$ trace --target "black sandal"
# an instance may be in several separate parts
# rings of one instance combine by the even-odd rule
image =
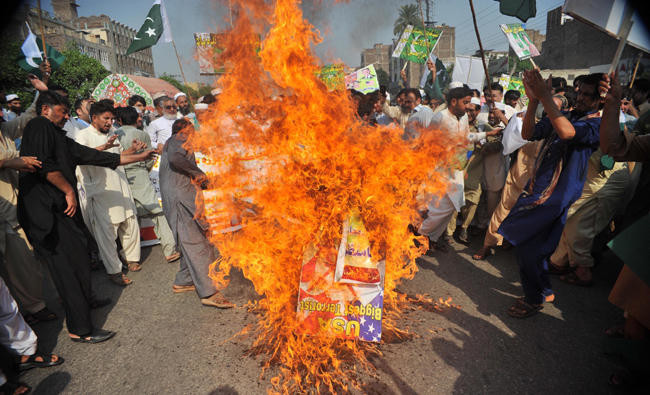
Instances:
[[[49,321],[57,319],[57,315],[46,307],[35,313],[34,313],[30,315],[35,318],[39,321]]]
[[[43,368],[56,366],[61,364],[65,361],[63,358],[57,355],[57,359],[55,362],[53,359],[53,354],[46,355],[40,354],[35,354],[28,357],[27,361],[18,363],[18,368],[20,372],[25,371],[34,368]],[[37,361],[38,356],[43,360]]]
[[[13,395],[15,394],[17,389],[21,387],[27,388],[25,389],[27,390],[21,393],[22,395],[27,394],[31,392],[31,387],[24,383],[20,382],[6,382],[4,385],[0,386],[0,393],[8,395]]]
[[[524,301],[524,299],[517,299],[515,303],[509,308],[507,312],[511,317],[523,319],[529,317],[538,313],[544,307],[541,305],[532,305]]]

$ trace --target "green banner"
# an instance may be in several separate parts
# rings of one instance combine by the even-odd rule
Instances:
[[[429,55],[435,48],[442,34],[441,30],[433,28],[428,28],[424,29],[419,27],[415,27],[408,24],[395,48],[392,57],[400,58],[417,63],[425,63]]]

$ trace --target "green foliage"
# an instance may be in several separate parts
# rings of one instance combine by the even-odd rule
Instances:
[[[185,93],[183,84],[172,76],[165,73],[162,74],[162,75],[158,77],[160,79],[168,82],[178,89],[179,90]]]
[[[205,85],[200,85],[199,88],[198,93],[199,97],[204,96],[210,94],[213,89],[213,87],[209,85],[207,85],[203,84]]]
[[[23,109],[30,105],[35,95],[34,89],[27,79],[28,73],[19,67],[17,62],[22,54],[20,47],[22,43],[15,41],[0,40],[0,52],[2,55],[0,58],[0,90],[5,95],[13,93],[18,94],[23,104]]]
[[[388,87],[390,83],[390,78],[388,73],[382,69],[381,68],[377,68],[376,70],[377,78],[379,82],[379,85],[382,86],[382,85]]]
[[[418,5],[414,4],[410,4],[401,6],[399,10],[399,15],[394,24],[394,28],[393,33],[396,36],[400,35],[403,32],[407,25],[419,26],[423,23],[421,19],[419,10]]]
[[[192,98],[197,99],[201,96],[208,94],[212,89],[210,86],[204,85],[199,86],[199,90],[198,91],[190,86],[182,84],[180,81],[178,81],[174,76],[164,73],[157,78],[168,82],[178,89],[180,91],[186,94]]]
[[[80,98],[85,98],[90,96],[93,90],[99,83],[104,78],[111,73],[102,66],[102,64],[95,59],[81,53],[73,43],[69,43],[63,53],[65,59],[61,66],[52,76],[50,82],[59,85],[68,90],[69,95],[69,99],[71,103]]]

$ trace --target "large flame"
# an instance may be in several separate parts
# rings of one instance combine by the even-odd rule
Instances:
[[[375,344],[304,334],[296,312],[301,263],[306,249],[315,246],[335,249],[341,239],[341,225],[350,210],[359,209],[370,239],[372,255],[386,261],[383,326],[384,335],[404,336],[406,331],[400,327],[400,310],[406,298],[394,290],[401,280],[412,278],[417,270],[414,260],[419,254],[406,227],[416,220],[416,196],[423,186],[431,193],[442,194],[446,188],[446,170],[454,160],[458,145],[440,131],[425,131],[417,140],[405,141],[398,127],[371,127],[358,119],[352,102],[345,91],[330,92],[316,76],[319,66],[311,48],[320,42],[319,33],[304,19],[297,0],[278,0],[272,3],[262,0],[233,0],[233,6],[239,10],[234,28],[226,33],[226,47],[220,58],[229,70],[217,83],[223,91],[216,105],[200,118],[202,128],[189,139],[193,150],[204,153],[215,170],[208,175],[215,190],[209,197],[222,213],[235,213],[241,217],[243,228],[235,233],[212,232],[211,240],[224,256],[213,265],[212,278],[221,288],[227,285],[227,275],[233,267],[240,269],[262,297],[254,306],[260,317],[251,350],[267,357],[265,367],[276,366],[279,371],[272,381],[275,391],[289,392],[311,390],[346,390],[355,383],[355,370],[371,369],[367,356],[380,350]],[[215,228],[221,227],[214,212],[207,212]]]

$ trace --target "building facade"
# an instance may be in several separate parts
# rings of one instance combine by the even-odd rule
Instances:
[[[541,56],[535,59],[541,69],[585,69],[593,66],[611,63],[618,44],[618,40],[599,30],[562,13],[563,8],[559,7],[548,12],[547,17],[546,39],[543,45]],[[629,58],[635,58],[640,51],[628,45],[623,52],[622,59]]]
[[[151,47],[127,56],[125,54],[137,31],[118,22],[105,15],[85,17],[78,17],[77,12],[78,6],[74,0],[51,0],[55,15],[50,15],[47,11],[42,11],[44,33],[47,44],[62,52],[70,42],[74,44],[80,52],[99,61],[105,68],[113,73],[132,74],[146,76],[154,76],[154,67]],[[33,32],[40,37],[40,22],[38,10],[30,7],[26,15],[26,19]],[[26,27],[23,22],[18,31],[22,41],[28,34]]]

